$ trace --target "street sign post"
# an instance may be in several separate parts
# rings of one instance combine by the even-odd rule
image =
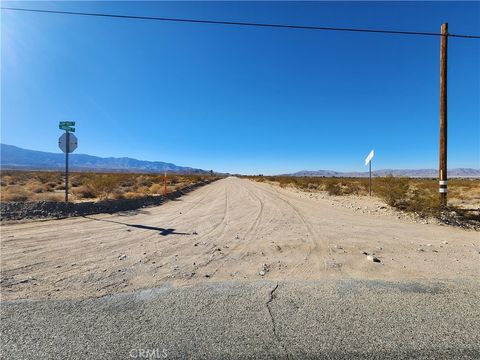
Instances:
[[[372,160],[374,156],[374,150],[371,150],[371,151],[365,160],[365,165],[369,165],[369,194],[371,197],[371,166]]]
[[[68,202],[68,162],[69,158],[68,154],[72,152],[77,148],[78,144],[78,140],[76,136],[70,132],[75,132],[75,128],[72,127],[75,126],[75,122],[69,122],[65,121],[59,123],[59,128],[66,132],[60,136],[58,143],[60,148],[65,154],[65,202]]]

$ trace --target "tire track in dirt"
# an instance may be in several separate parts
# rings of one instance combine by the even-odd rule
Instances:
[[[219,238],[224,234],[228,225],[229,219],[229,212],[230,214],[229,205],[229,197],[227,187],[227,183],[223,183],[225,184],[224,189],[224,198],[225,196],[224,205],[224,209],[223,216],[220,222],[216,225],[210,230],[206,233],[199,236],[196,240],[197,243],[210,237],[215,231],[221,227],[220,233],[216,236]],[[205,262],[200,264],[196,264],[194,268],[195,274],[197,271],[206,267],[215,261],[221,260],[224,257],[215,257],[216,251],[216,245],[209,248],[214,251],[209,253],[210,255],[209,259]]]
[[[264,210],[265,203],[261,200],[259,196],[255,195],[252,191],[246,187],[243,188],[254,202],[259,204],[259,208],[254,220],[242,237],[239,237],[232,247],[229,247],[229,252],[217,258],[216,260],[224,260],[213,272],[211,276],[215,275],[221,268],[225,266],[227,261],[230,259],[234,259],[235,261],[239,261],[243,259],[247,256],[251,249],[253,238],[250,237],[251,234],[258,229]],[[234,254],[232,253],[243,246],[244,250],[241,251],[240,256],[233,258]]]
[[[308,274],[314,271],[320,271],[326,268],[326,262],[324,258],[320,256],[321,251],[319,246],[315,239],[317,235],[298,208],[276,191],[269,191],[262,188],[258,188],[255,183],[244,180],[242,189],[250,196],[248,197],[260,205],[259,209],[253,222],[249,227],[243,236],[243,241],[239,241],[235,243],[234,247],[230,248],[229,253],[215,258],[216,261],[223,260],[210,276],[215,275],[219,270],[227,264],[228,259],[233,259],[236,261],[241,261],[245,260],[252,249],[256,244],[252,235],[258,228],[263,215],[266,202],[273,204],[278,203],[279,200],[288,206],[294,213],[299,220],[308,235],[310,246],[306,255],[308,259],[313,253],[317,261],[308,261],[305,263],[298,263],[289,271],[287,275],[296,272],[301,266],[301,272]],[[269,202],[267,199],[261,200],[259,196],[254,193],[254,190],[258,190],[263,194],[267,194],[272,197]],[[232,252],[240,248],[242,250],[239,255]],[[248,187],[252,186],[253,190]]]
[[[269,188],[265,187],[263,190],[269,193],[275,197],[279,199],[289,206],[300,220],[306,230],[308,234],[311,245],[308,250],[306,254],[306,258],[309,259],[312,253],[318,261],[313,261],[313,265],[311,265],[311,261],[306,262],[310,264],[306,266],[303,272],[314,271],[316,267],[317,271],[327,270],[327,262],[324,256],[320,255],[323,253],[325,254],[329,252],[329,247],[328,242],[326,247],[320,245],[316,239],[318,238],[318,235],[298,208],[294,205],[280,193],[277,189],[273,188]],[[293,273],[303,264],[297,263],[294,267],[290,269],[289,274]]]
[[[188,214],[199,206],[204,205],[203,201],[210,195],[211,195],[214,190],[215,192],[215,187],[210,187],[209,190],[202,198],[195,202],[195,204],[186,210],[180,209],[178,210],[181,210],[181,214],[179,214],[170,219],[167,219],[163,220],[167,223],[170,223],[174,221],[179,218],[183,217]],[[185,201],[184,204],[188,204]],[[180,201],[182,201],[181,198]]]
[[[223,216],[220,222],[207,232],[199,236],[198,240],[203,240],[208,237],[212,235],[217,229],[221,227],[221,232],[217,235],[220,236],[224,233],[229,221],[229,197],[227,187],[227,185],[225,185],[224,196],[225,200],[224,201],[224,207]]]

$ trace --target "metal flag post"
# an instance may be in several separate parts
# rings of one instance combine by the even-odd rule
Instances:
[[[371,178],[372,180],[371,166],[372,160],[374,156],[374,150],[371,150],[371,151],[365,160],[365,165],[369,165],[369,195],[370,197],[372,193]]]
[[[369,196],[371,196],[371,165],[372,161],[370,161],[369,164]]]

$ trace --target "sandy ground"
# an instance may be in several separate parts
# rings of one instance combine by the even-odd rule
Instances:
[[[305,193],[232,177],[205,186],[181,198],[163,205],[134,212],[7,225],[1,227],[1,284],[3,300],[52,298],[65,299],[96,297],[147,288],[154,288],[168,284],[176,287],[206,282],[266,280],[283,281],[333,279],[398,280],[462,279],[475,281],[480,275],[480,233],[441,225],[415,223],[382,208],[376,199],[357,198],[354,205],[345,204],[345,200]],[[363,252],[375,254],[382,262],[372,263]],[[260,275],[263,264],[267,264],[265,276]]]

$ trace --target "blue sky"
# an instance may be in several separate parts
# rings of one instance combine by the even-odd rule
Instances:
[[[63,120],[77,121],[78,152],[101,156],[124,156],[229,172],[275,174],[305,169],[366,170],[363,161],[371,148],[375,148],[374,168],[438,168],[439,106],[439,38],[431,37],[312,31],[112,19],[18,12],[1,10],[1,142],[31,149],[57,152],[58,122]],[[232,2],[188,3],[150,2],[140,3],[118,2],[7,2],[2,5],[43,9],[239,21],[438,32],[442,22],[448,21],[450,33],[480,34],[480,3],[416,2],[340,2]],[[449,167],[480,167],[480,40],[450,38],[448,67]]]

